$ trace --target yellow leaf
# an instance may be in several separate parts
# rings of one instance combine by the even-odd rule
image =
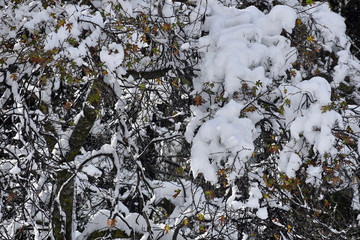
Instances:
[[[245,112],[254,112],[256,110],[255,106],[251,106],[243,110]]]
[[[296,22],[299,28],[302,24],[302,21],[299,19],[297,19]]]
[[[170,226],[168,225],[166,225],[164,229],[165,234],[167,234],[170,229]]]
[[[17,75],[18,74],[14,73],[10,76],[11,79],[15,81],[17,79]]]
[[[180,193],[181,191],[182,190],[178,189],[174,191],[176,192],[173,196],[173,198],[179,197],[178,196]]]
[[[206,190],[208,191],[205,191],[205,195],[210,199],[214,199],[215,198],[215,194],[214,191],[210,190]]]
[[[308,38],[307,36],[307,40],[310,42],[316,42],[316,41],[312,35],[311,34]]]
[[[204,221],[204,215],[200,213],[199,213],[197,218],[201,224],[202,221]]]
[[[327,200],[325,200],[325,207],[328,208],[329,206],[329,201]]]

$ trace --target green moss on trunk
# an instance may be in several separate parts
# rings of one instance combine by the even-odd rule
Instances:
[[[96,110],[93,108],[89,106],[85,106],[84,111],[83,109],[84,115],[84,116],[80,118],[69,140],[69,143],[70,149],[67,155],[66,160],[68,162],[72,162],[75,158],[80,150],[80,149],[85,142],[88,135],[96,119]]]
[[[63,170],[58,173],[57,180],[58,180],[57,184],[58,188],[56,192],[58,196],[60,190],[61,190],[59,199],[61,208],[66,217],[65,221],[61,214],[60,209],[58,204],[55,204],[54,211],[53,221],[54,227],[54,235],[57,240],[63,240],[71,239],[72,215],[73,204],[74,190],[74,183],[73,178],[71,178],[72,174],[67,170]],[[64,187],[61,189],[62,185]]]
[[[139,234],[132,235],[130,236],[125,233],[122,231],[117,229],[113,229],[113,230],[100,231],[96,231],[91,234],[87,239],[87,240],[104,239],[110,239],[111,236],[111,239],[116,238],[126,238],[126,239],[130,238],[135,240],[140,239],[141,239],[142,236]],[[104,238],[104,237],[108,237],[108,238]]]
[[[59,194],[60,206],[62,210],[66,217],[65,221],[61,215],[61,213],[58,204],[55,204],[53,220],[54,228],[54,234],[56,239],[63,240],[71,240],[72,224],[73,203],[74,195],[74,181],[72,177],[72,173],[68,170],[63,170],[58,172],[57,179],[57,186],[58,188],[56,194]],[[88,135],[96,119],[96,111],[93,107],[89,106],[85,106],[83,110],[84,116],[80,118],[78,123],[75,128],[69,140],[70,149],[66,157],[66,162],[72,162],[80,151],[80,149],[85,142]]]

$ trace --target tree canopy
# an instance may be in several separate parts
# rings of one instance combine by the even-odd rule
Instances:
[[[245,239],[360,239],[359,161],[360,147],[360,75],[359,38],[353,28],[357,26],[353,14],[358,10],[354,1],[270,0],[197,0],[193,1],[173,0],[16,0],[0,2],[0,239],[9,239]]]

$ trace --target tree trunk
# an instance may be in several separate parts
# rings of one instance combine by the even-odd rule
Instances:
[[[56,239],[61,240],[72,240],[72,222],[74,194],[74,179],[73,174],[70,170],[66,170],[59,171],[57,177],[57,185],[56,196],[59,196],[59,202],[55,203],[53,219],[54,234]],[[70,138],[69,143],[70,149],[66,157],[66,162],[72,162],[75,158],[80,150],[80,149],[85,142],[88,135],[96,119],[96,109],[90,106],[85,106],[83,110],[84,116],[80,118],[78,123],[75,128]]]

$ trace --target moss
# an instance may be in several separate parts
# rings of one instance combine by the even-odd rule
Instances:
[[[57,195],[60,194],[60,206],[66,217],[66,222],[64,222],[60,214],[59,206],[55,204],[53,221],[55,238],[58,239],[71,239],[73,205],[74,193],[74,180],[71,178],[73,173],[67,170],[62,170],[57,173]],[[97,106],[91,106],[85,105],[83,112],[83,116],[79,120],[73,131],[69,140],[70,149],[66,157],[66,162],[72,162],[78,154],[81,148],[85,143],[90,131],[93,126],[97,116],[96,109]],[[49,139],[48,144],[53,145],[53,139]],[[95,83],[93,90],[96,91],[97,89]],[[98,105],[98,102],[94,103]]]
[[[166,211],[169,216],[173,211],[175,208],[175,207],[168,199],[164,198],[162,202],[162,206]]]
[[[95,109],[89,106],[86,106],[83,111],[84,112],[84,116],[80,118],[80,119],[73,132],[69,140],[69,145],[71,148],[67,155],[66,160],[68,162],[70,162],[74,160],[83,144],[84,144],[89,133],[96,119],[97,114]]]
[[[351,207],[352,199],[352,189],[344,189],[344,190],[333,193],[331,197],[334,206],[337,206],[334,212],[335,214],[335,218],[338,225],[342,228],[346,229],[351,221],[352,211]]]
[[[61,208],[66,217],[66,223],[61,216],[60,211],[58,204],[55,204],[54,211],[53,219],[54,229],[54,234],[56,239],[71,239],[72,215],[74,191],[74,182],[72,178],[71,180],[72,173],[67,170],[63,170],[58,172],[57,179],[58,180],[57,184],[58,188],[56,193],[59,194],[61,188],[60,198],[60,202]],[[65,226],[65,229],[62,227]]]
[[[54,128],[50,122],[46,122],[44,126],[44,128],[47,133],[44,133],[43,135],[44,137],[50,152],[53,150],[55,145],[56,145],[57,141],[55,137],[53,136],[56,135],[56,132]],[[55,134],[54,135],[50,135],[53,134]]]
[[[104,239],[124,238],[130,238],[135,240],[140,239],[141,239],[142,236],[139,234],[132,235],[130,236],[123,232],[123,231],[116,229],[117,230],[113,229],[115,230],[97,231],[93,232],[87,239],[87,240]]]
[[[170,69],[171,68],[167,68],[163,69],[151,71],[138,72],[134,70],[129,70],[125,76],[126,77],[132,76],[136,79],[142,78],[147,80],[152,79],[160,78],[166,75],[166,74]]]
[[[349,86],[343,83],[340,83],[339,88],[340,91],[346,95],[353,93],[354,89],[354,86]]]

